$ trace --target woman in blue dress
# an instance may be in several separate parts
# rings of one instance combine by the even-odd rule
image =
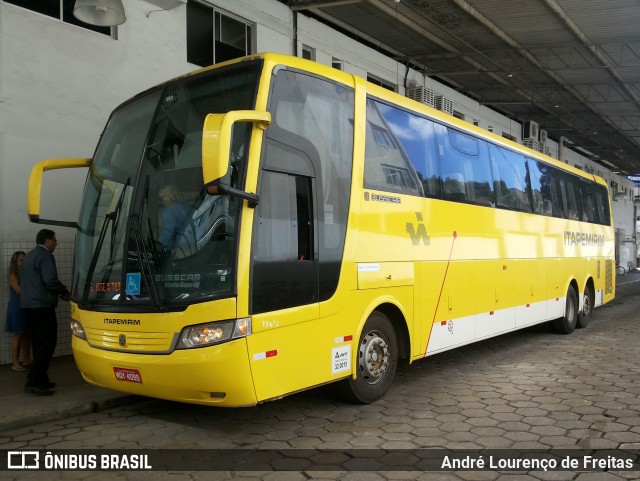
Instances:
[[[25,254],[23,251],[18,251],[13,254],[11,258],[8,276],[8,281],[10,288],[10,298],[7,308],[5,332],[13,334],[11,347],[13,364],[11,368],[15,371],[26,371],[25,367],[28,367],[31,363],[31,342],[27,327],[26,320],[24,313],[20,306],[20,296],[19,273]],[[24,366],[20,364],[19,358],[22,351],[24,358]]]

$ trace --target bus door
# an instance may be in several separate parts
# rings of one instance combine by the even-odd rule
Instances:
[[[308,322],[318,318],[319,314],[318,296],[319,284],[315,202],[316,185],[313,164],[305,152],[268,138],[263,167],[260,174],[259,202],[254,219],[254,236],[252,246],[251,295],[250,299],[254,333],[249,339],[250,357],[258,399],[270,398],[294,389],[293,385],[308,383],[308,375],[299,363],[291,360],[304,357],[310,352],[303,330],[308,329]],[[287,375],[283,375],[283,370],[288,370]]]
[[[344,319],[339,316],[321,315],[320,303],[331,298],[337,289],[343,253],[349,204],[353,149],[353,90],[325,79],[294,70],[278,69],[272,90],[269,109],[273,120],[267,130],[258,179],[258,193],[260,201],[255,212],[252,245],[249,311],[252,317],[253,334],[247,338],[256,394],[260,401],[342,377],[350,373],[332,368],[331,358],[337,333],[344,334]]]
[[[289,68],[276,68],[268,108],[273,120],[267,129],[258,181],[259,204],[254,217],[249,308],[253,321],[253,335],[248,337],[249,355],[258,400],[263,400],[344,377],[352,372],[348,367],[337,367],[331,362],[335,353],[337,335],[347,335],[348,318],[325,311],[338,288],[347,227],[353,152],[354,96],[352,88],[323,77]],[[346,355],[348,348],[340,348],[338,355]]]

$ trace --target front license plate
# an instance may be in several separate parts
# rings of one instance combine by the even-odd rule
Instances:
[[[142,379],[139,371],[135,369],[131,369],[116,367],[113,368],[116,379],[120,381],[133,382],[138,383],[142,383]]]

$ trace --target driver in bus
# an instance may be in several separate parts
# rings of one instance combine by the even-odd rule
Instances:
[[[162,227],[159,240],[166,250],[170,251],[177,246],[188,224],[188,208],[182,201],[182,197],[180,192],[174,185],[170,184],[159,190],[159,196],[165,208],[162,214]]]

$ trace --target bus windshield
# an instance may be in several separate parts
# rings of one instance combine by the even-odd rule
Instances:
[[[182,78],[147,92],[120,107],[111,116],[99,142],[85,186],[76,240],[76,260],[74,268],[72,298],[83,307],[118,304],[165,309],[178,309],[194,302],[232,295],[235,289],[237,238],[241,200],[225,196],[208,195],[203,186],[201,149],[203,123],[207,114],[254,108],[256,94],[262,63],[257,60],[214,70],[207,74]],[[241,189],[244,183],[250,124],[240,124],[234,127],[230,160],[230,185]]]

